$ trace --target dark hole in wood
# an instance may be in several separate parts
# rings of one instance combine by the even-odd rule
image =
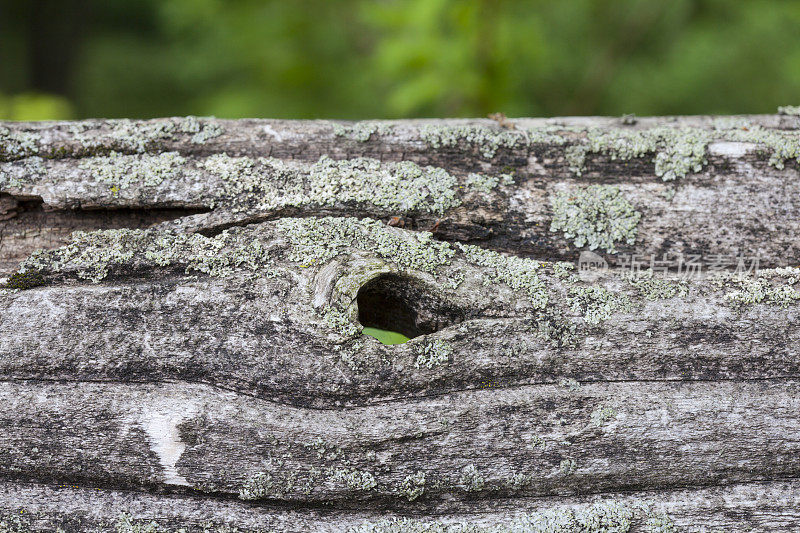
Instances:
[[[373,279],[360,288],[357,297],[360,323],[366,327],[372,327],[400,333],[410,338],[432,333],[464,320],[464,315],[462,311],[439,298],[430,288],[413,279],[395,274],[384,274]]]

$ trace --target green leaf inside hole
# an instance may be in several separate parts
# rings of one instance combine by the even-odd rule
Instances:
[[[364,327],[362,331],[363,334],[373,337],[382,343],[388,345],[399,344],[407,342],[410,339],[403,334],[392,331],[384,330],[372,327]]]

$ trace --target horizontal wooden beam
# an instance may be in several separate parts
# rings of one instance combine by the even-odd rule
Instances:
[[[0,124],[0,426],[0,530],[201,531],[466,531],[556,531],[797,530],[800,465],[800,116],[762,116],[337,122],[197,119]],[[385,345],[362,333],[364,326],[392,330],[412,338],[405,344]]]

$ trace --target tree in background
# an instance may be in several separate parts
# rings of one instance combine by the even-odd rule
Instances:
[[[800,3],[792,1],[688,0],[576,0],[567,2],[496,0],[292,0],[0,0],[0,118],[137,117],[189,114],[229,117],[328,118],[390,118],[424,116],[482,116],[499,110],[510,116],[578,114],[667,114],[773,112],[777,105],[796,102],[800,93]]]

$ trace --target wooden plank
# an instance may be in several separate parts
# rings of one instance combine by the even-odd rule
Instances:
[[[796,378],[800,372],[799,291],[791,284],[800,270],[762,271],[758,277],[689,280],[640,277],[608,270],[593,282],[572,271],[529,260],[512,260],[493,252],[438,242],[435,255],[411,232],[367,221],[302,219],[253,225],[216,237],[187,237],[155,232],[129,232],[94,235],[75,245],[35,256],[29,263],[50,286],[5,294],[0,312],[0,369],[6,376],[24,379],[190,380],[204,382],[296,405],[329,406],[433,394],[462,389],[579,380],[726,380]],[[386,346],[360,335],[359,312],[387,327],[404,322],[419,337],[404,345]],[[362,286],[377,283],[381,300],[363,300]],[[397,305],[394,312],[381,315],[380,306]]]
[[[473,498],[551,496],[692,487],[799,477],[800,471],[799,391],[797,381],[761,382],[680,383],[632,382],[586,384],[576,390],[550,385],[516,387],[492,391],[464,391],[436,397],[344,409],[308,409],[277,404],[200,385],[177,384],[55,383],[3,383],[0,389],[4,432],[0,437],[3,475],[38,481],[127,489],[181,486],[233,498],[311,503],[338,502],[349,505],[386,502],[400,505],[412,498],[417,512],[449,506],[453,512],[467,512]]]
[[[206,121],[201,128],[219,128],[219,136],[193,143],[194,134],[180,132],[186,122],[175,118],[143,122],[97,122],[7,125],[8,137],[34,136],[27,145],[8,143],[6,158],[28,156],[0,164],[0,189],[18,198],[41,198],[46,206],[59,210],[72,209],[163,208],[212,210],[170,225],[184,231],[216,232],[232,225],[284,216],[356,215],[385,220],[399,216],[411,227],[432,231],[440,239],[478,242],[487,247],[542,259],[577,259],[575,239],[552,229],[559,197],[576,209],[593,211],[593,203],[628,203],[638,216],[614,242],[597,239],[598,250],[649,255],[721,255],[757,257],[764,268],[800,264],[797,240],[800,187],[795,164],[800,154],[797,117],[782,116],[718,117],[643,119],[633,127],[607,119],[556,119],[512,122],[514,129],[502,128],[489,121],[358,123],[255,121]],[[361,133],[375,130],[365,141]]]
[[[353,123],[194,119],[0,124],[0,309],[0,525],[12,531],[231,531],[487,531],[555,531],[797,530],[800,416],[800,176],[800,117],[766,116],[644,118],[632,125],[608,118],[367,122]],[[642,272],[630,269],[633,253],[657,259],[698,257],[690,276],[674,262]],[[361,334],[363,326],[393,329],[414,338],[389,347]]]
[[[238,502],[185,494],[150,494],[145,492],[12,482],[0,482],[0,510],[7,523],[19,522],[24,527],[54,530],[59,526],[65,531],[131,531],[125,527],[159,524],[159,532],[183,528],[187,531],[223,532],[228,527],[240,532],[268,531],[307,532],[369,531],[375,533],[418,529],[449,526],[455,532],[462,523],[474,527],[477,532],[507,531],[526,520],[550,520],[549,526],[580,527],[576,519],[605,516],[605,527],[615,526],[642,529],[673,526],[676,531],[792,531],[800,525],[797,509],[800,490],[796,481],[775,481],[762,483],[736,484],[710,488],[613,494],[583,497],[484,499],[471,501],[470,515],[452,514],[444,511],[431,518],[420,517],[411,510],[389,509],[378,511],[326,508],[292,509],[279,504]],[[649,512],[633,517],[635,509],[649,506]]]

